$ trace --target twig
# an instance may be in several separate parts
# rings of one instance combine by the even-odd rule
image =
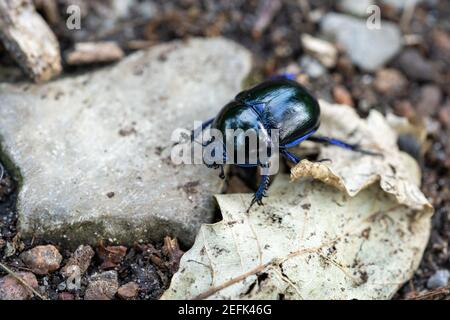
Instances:
[[[264,264],[260,265],[249,271],[237,277],[231,279],[218,286],[213,287],[191,299],[194,300],[200,300],[205,299],[220,291],[241,281],[252,275],[258,274],[259,273],[269,266],[273,264],[280,264],[293,257],[295,257],[305,253],[317,252],[317,251],[326,246],[337,241],[338,240],[334,240],[329,243],[320,246],[315,248],[311,248],[301,249],[297,251],[291,253],[284,258],[280,260],[281,259],[274,259]]]
[[[450,285],[447,285],[449,286],[439,288],[426,293],[420,294],[407,299],[408,300],[426,300],[434,298],[437,296],[444,295],[450,295]]]
[[[44,297],[38,292],[33,288],[25,281],[10,269],[7,266],[0,262],[0,267],[6,271],[7,273],[13,277],[24,286],[30,290],[31,292],[42,300],[46,300],[46,298]]]
[[[261,265],[260,265],[253,269],[237,277],[225,282],[219,286],[213,287],[202,293],[194,297],[192,300],[200,300],[205,299],[221,290],[237,283],[243,280],[252,275],[254,275],[261,272],[268,266],[273,262],[268,262],[268,263]]]

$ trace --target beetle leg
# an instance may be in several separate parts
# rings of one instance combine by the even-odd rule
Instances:
[[[262,199],[265,195],[265,193],[268,187],[269,180],[269,176],[265,175],[261,176],[261,181],[258,188],[253,197],[249,207],[248,206],[247,213],[248,213],[252,206],[256,203],[259,205],[263,205]]]
[[[291,142],[284,144],[280,145],[280,149],[281,148],[285,149],[293,147],[300,144],[303,141],[310,138],[310,136],[316,132],[316,130],[313,130],[301,137]]]
[[[362,149],[359,144],[350,144],[341,140],[335,139],[336,138],[324,137],[309,137],[306,139],[315,142],[329,144],[333,145],[353,151],[361,153],[367,155],[378,156],[382,156],[382,154],[368,150]]]
[[[223,165],[219,165],[220,173],[219,172],[219,176],[223,181],[225,178],[224,167]]]
[[[295,164],[297,164],[299,163],[301,159],[294,154],[286,150],[281,150],[281,155],[282,155],[287,159]]]
[[[261,181],[256,192],[255,193],[253,197],[249,207],[248,206],[247,213],[248,213],[252,206],[256,203],[259,205],[263,205],[262,198],[266,196],[266,192],[268,188],[270,180],[269,176],[267,175],[262,175],[261,177]]]

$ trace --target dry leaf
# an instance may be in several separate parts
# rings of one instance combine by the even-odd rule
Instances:
[[[414,160],[398,150],[396,143],[397,135],[382,116],[374,110],[365,121],[359,118],[351,108],[322,102],[322,134],[361,143],[365,148],[380,151],[385,157],[367,156],[330,146],[322,147],[320,157],[332,159],[331,163],[314,163],[304,160],[292,170],[290,183],[288,175],[279,175],[271,187],[265,206],[256,208],[245,214],[252,195],[236,194],[216,196],[223,215],[223,221],[212,225],[203,225],[192,248],[182,257],[179,271],[174,276],[171,284],[162,299],[210,298],[220,299],[387,299],[393,296],[400,286],[409,279],[418,266],[428,239],[433,209],[419,189],[420,171]]]

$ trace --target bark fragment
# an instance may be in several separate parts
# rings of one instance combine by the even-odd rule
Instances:
[[[43,19],[35,10],[35,8],[31,0],[5,0],[0,2],[0,39],[6,48],[19,65],[30,78],[37,82],[47,81],[61,72],[61,61],[59,45],[55,36]]]

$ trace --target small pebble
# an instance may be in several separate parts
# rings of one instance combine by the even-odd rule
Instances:
[[[58,294],[58,299],[61,300],[75,300],[75,296],[71,293],[67,292],[62,292]]]
[[[117,293],[118,297],[125,300],[131,300],[135,298],[136,298],[137,295],[139,290],[139,285],[134,282],[130,282],[126,284],[121,286],[118,290]]]
[[[16,253],[16,249],[14,245],[11,242],[7,241],[6,244],[4,252],[4,258],[7,258],[12,256]]]
[[[26,300],[34,296],[30,289],[26,287],[10,274],[0,278],[0,300]],[[20,277],[24,281],[31,287],[34,289],[38,288],[38,283],[36,278],[34,274],[29,272],[17,272],[16,275]]]
[[[427,283],[427,287],[430,289],[434,289],[446,286],[449,280],[450,274],[449,270],[443,269],[442,269],[437,271],[428,279]]]
[[[417,50],[413,49],[407,49],[402,53],[398,59],[398,63],[400,68],[411,80],[415,80],[430,81],[434,79],[436,74],[432,63],[424,58]]]
[[[396,96],[404,93],[408,83],[406,78],[404,77],[402,73],[395,69],[382,69],[377,72],[375,80],[373,84],[375,89],[380,93],[389,96]]]
[[[450,63],[450,37],[446,32],[439,30],[434,30],[432,33],[432,37],[435,56],[437,59],[441,59],[447,62],[448,63]]]
[[[355,70],[351,60],[346,56],[342,56],[338,59],[337,64],[337,69],[339,70],[340,74],[342,74],[348,77],[350,77],[354,74]]]
[[[416,116],[416,112],[413,106],[410,101],[406,100],[402,100],[397,102],[396,102],[394,106],[394,111],[396,115],[407,118],[408,119],[412,119]]]
[[[57,248],[52,245],[46,245],[42,246],[38,246],[21,254],[20,257],[27,267],[32,270],[33,273],[40,275],[44,275],[56,270],[60,268],[60,264],[62,260],[62,257]]]
[[[65,290],[67,286],[65,282],[61,282],[57,287],[58,291],[61,291]]]
[[[66,277],[71,275],[75,269],[74,266],[79,267],[75,270],[78,270],[80,274],[84,274],[88,268],[95,253],[91,246],[87,245],[80,245],[69,259],[65,266],[61,270],[61,274]]]
[[[420,98],[417,104],[417,110],[420,115],[425,116],[430,116],[435,115],[438,111],[438,109],[442,100],[442,92],[438,86],[430,84],[431,85],[426,85],[421,88]]]
[[[305,51],[320,62],[323,65],[328,68],[332,68],[336,65],[338,52],[335,46],[331,43],[322,39],[313,37],[313,36],[304,33],[301,37],[302,44]]]
[[[118,275],[116,271],[108,271],[103,273],[92,275],[91,279],[85,292],[84,299],[87,300],[109,300],[113,299],[118,289]]]
[[[440,121],[442,125],[447,126],[445,127],[450,128],[450,104],[441,108],[438,115],[439,121]]]
[[[347,89],[343,86],[338,85],[333,88],[333,96],[336,103],[351,106],[355,105],[354,104],[351,95]]]
[[[317,60],[310,56],[303,56],[300,62],[301,70],[306,73],[306,74],[312,78],[318,78],[326,74],[326,70],[324,66]]]

